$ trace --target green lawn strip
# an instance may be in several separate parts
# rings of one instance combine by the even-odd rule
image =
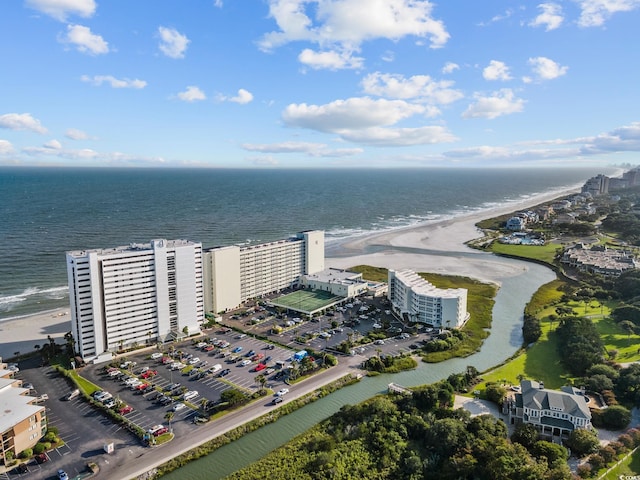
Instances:
[[[89,395],[97,391],[102,390],[101,388],[78,374],[78,372],[74,370],[68,370],[69,375],[75,382],[78,386],[78,388],[86,394]]]
[[[556,244],[548,243],[543,246],[523,245],[514,245],[502,244],[498,242],[493,242],[490,249],[494,253],[520,257],[531,259],[551,264],[552,265],[556,254],[561,247]]]

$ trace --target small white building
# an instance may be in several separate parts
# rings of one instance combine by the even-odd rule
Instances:
[[[368,283],[362,279],[362,274],[360,273],[334,268],[330,268],[314,274],[304,275],[302,278],[302,285],[306,288],[329,292],[337,296],[348,298],[352,298],[368,291],[369,287]]]
[[[402,270],[398,271],[388,270],[388,291],[387,295],[394,311],[408,322],[419,322],[437,328],[459,328],[468,320],[469,316],[467,309],[467,289],[440,289],[410,270]]]

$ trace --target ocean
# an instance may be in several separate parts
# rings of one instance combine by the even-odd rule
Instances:
[[[522,200],[537,194],[580,186],[588,178],[599,173],[610,174],[614,168],[548,169],[448,169],[343,170],[109,169],[35,168],[1,167],[0,175],[0,321],[68,305],[65,251],[118,246],[159,238],[199,240],[204,247],[257,243],[285,238],[300,231],[316,229],[325,230],[328,250],[348,238],[439,220]]]

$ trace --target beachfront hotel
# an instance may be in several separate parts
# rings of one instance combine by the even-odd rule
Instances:
[[[324,231],[305,231],[287,239],[255,245],[218,247],[206,250],[203,254],[203,264],[205,311],[219,313],[238,307],[248,299],[257,298],[289,288],[295,288],[301,284],[302,276],[323,271],[325,263],[324,252]]]
[[[459,328],[470,318],[467,309],[467,289],[441,289],[436,287],[411,270],[388,270],[388,290],[387,295],[394,311],[406,321],[422,323],[435,328]]]
[[[170,240],[158,239],[146,244],[134,244],[113,248],[66,252],[72,331],[76,350],[85,361],[110,356],[113,351],[157,341],[166,341],[199,331],[204,315],[202,276],[202,244],[184,240]]]

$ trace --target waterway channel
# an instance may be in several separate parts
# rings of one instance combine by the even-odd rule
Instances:
[[[437,364],[420,364],[417,369],[392,375],[384,375],[363,378],[359,383],[339,390],[274,422],[257,430],[226,446],[163,477],[169,480],[178,480],[187,478],[191,480],[218,480],[254,462],[339,410],[342,406],[361,402],[386,390],[389,383],[394,382],[404,386],[414,386],[433,383],[447,377],[453,373],[463,372],[468,365],[472,365],[482,372],[502,362],[515,353],[522,343],[521,325],[524,307],[538,288],[556,278],[553,271],[543,266],[512,259],[503,259],[499,261],[516,265],[522,274],[497,279],[502,285],[497,295],[493,311],[491,334],[484,343],[480,351],[466,358],[453,359]]]

